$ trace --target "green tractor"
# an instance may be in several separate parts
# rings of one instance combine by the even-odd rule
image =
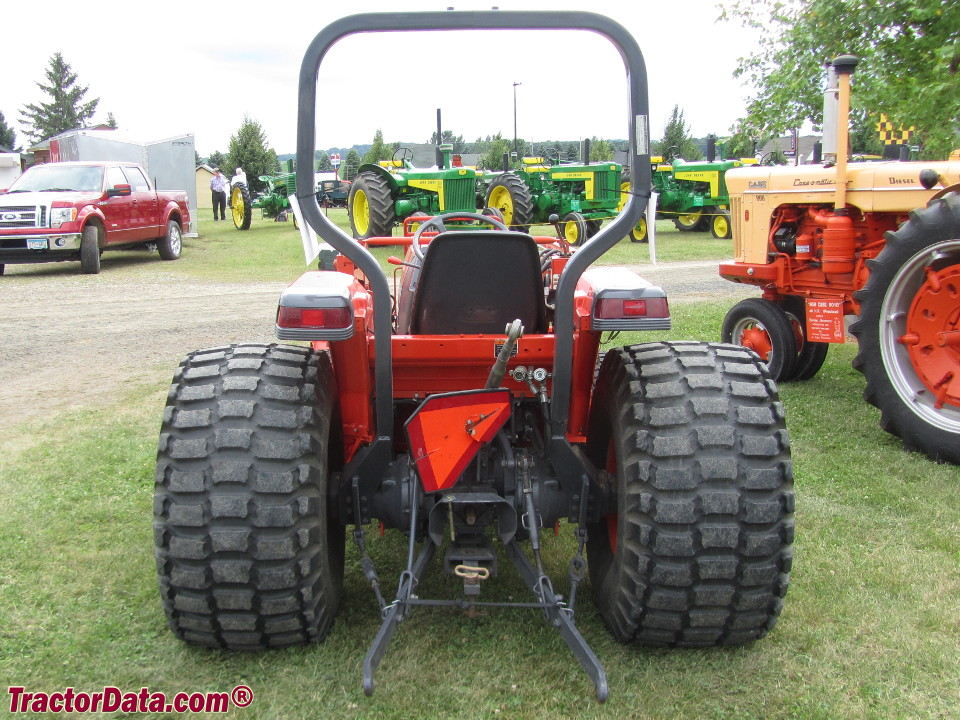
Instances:
[[[729,209],[729,195],[725,179],[726,171],[756,162],[752,159],[730,160],[725,159],[688,162],[679,158],[667,163],[661,157],[655,156],[650,158],[654,190],[658,193],[657,219],[671,219],[679,231],[710,231],[714,238],[725,239],[732,237]],[[645,242],[647,237],[645,217],[630,234],[633,242]],[[708,143],[708,158],[712,158],[714,151],[712,145]],[[628,186],[629,181],[625,179],[623,185]]]
[[[266,183],[267,190],[256,197],[252,202],[252,207],[260,209],[262,218],[276,219],[281,213],[290,211],[289,196],[294,195],[296,190],[295,183],[296,174],[293,170],[292,161],[287,161],[288,172],[274,175],[259,175],[259,181]]]
[[[612,162],[548,165],[543,158],[524,158],[519,169],[490,174],[484,178],[486,185],[485,203],[489,207],[500,211],[506,224],[514,230],[526,232],[531,224],[547,223],[553,214],[561,218],[560,230],[565,240],[571,245],[579,245],[597,233],[604,219],[615,217],[621,204],[620,186],[622,166]]]
[[[454,212],[476,212],[476,173],[472,168],[454,167],[451,160],[452,145],[440,145],[444,166],[440,169],[415,168],[411,161],[412,151],[402,147],[397,150],[392,160],[377,165],[367,164],[361,165],[350,189],[347,205],[352,231],[356,239],[391,236],[394,224],[416,214],[433,215]]]

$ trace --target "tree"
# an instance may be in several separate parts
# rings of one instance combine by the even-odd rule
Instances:
[[[491,170],[501,170],[503,165],[503,155],[511,153],[511,141],[503,138],[501,133],[497,133],[497,135],[492,138],[486,154],[481,157],[479,161],[479,166],[484,169]]]
[[[607,162],[613,160],[614,152],[612,146],[606,140],[593,137],[590,142],[590,158],[591,162]]]
[[[225,169],[227,168],[227,159],[225,155],[219,151],[216,151],[210,155],[207,162],[211,167]]]
[[[77,76],[58,51],[50,59],[46,74],[49,84],[36,83],[38,87],[50,96],[52,102],[26,105],[21,109],[21,122],[32,142],[38,142],[69,130],[86,127],[86,123],[93,115],[99,102],[99,97],[84,104],[83,99],[88,91],[87,87],[75,86]]]
[[[361,161],[360,155],[355,148],[351,148],[344,159],[343,166],[343,170],[341,176],[343,179],[352,181],[356,177]]]
[[[393,157],[394,151],[392,146],[385,143],[383,137],[382,130],[378,129],[375,133],[373,144],[368,152],[362,157],[362,164],[376,164],[383,160],[389,160]]]
[[[873,116],[861,109],[851,111],[850,118],[850,153],[873,155],[882,155],[884,150],[883,145],[878,135],[877,128],[878,117]]]
[[[653,154],[660,155],[669,160],[675,158],[683,158],[687,160],[698,160],[702,158],[702,154],[696,142],[690,137],[689,130],[684,117],[684,113],[676,104],[672,111],[670,119],[666,123],[662,140],[652,143]]]
[[[315,172],[329,172],[333,170],[333,168],[329,154],[325,151],[317,150],[315,153]]]
[[[899,124],[914,126],[923,140],[923,157],[943,158],[960,143],[960,48],[956,7],[938,0],[873,0],[858,2],[837,2],[833,0],[735,0],[720,18],[737,18],[745,25],[757,31],[760,49],[747,58],[742,58],[736,75],[754,88],[755,94],[748,106],[748,120],[766,133],[778,134],[809,121],[819,127],[822,123],[825,64],[840,54],[854,54],[861,59],[853,78],[852,106],[873,115],[884,114]]]
[[[462,135],[456,137],[451,130],[444,130],[441,137],[441,141],[437,143],[437,134],[435,131],[431,134],[430,145],[450,144],[453,146],[453,153],[462,153],[467,152],[465,143]]]
[[[112,129],[118,129],[118,124],[112,112],[109,112],[107,117],[106,126]]]
[[[4,115],[1,111],[0,114],[0,147],[13,150],[15,145],[16,135],[15,131],[7,125]]]
[[[266,185],[258,179],[260,175],[275,173],[279,171],[279,163],[275,151],[267,147],[267,137],[259,123],[248,116],[244,116],[243,122],[236,135],[231,136],[226,165],[228,177],[236,167],[242,167],[246,175],[249,188],[253,192],[262,190]]]

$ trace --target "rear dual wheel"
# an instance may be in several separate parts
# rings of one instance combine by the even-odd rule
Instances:
[[[817,373],[825,360],[829,343],[807,341],[807,335],[804,302],[801,298],[789,296],[777,303],[761,298],[747,298],[729,310],[723,322],[721,334],[723,342],[744,346],[754,351],[768,366],[771,376],[778,382],[810,379]]]
[[[608,471],[610,513],[588,528],[588,561],[595,602],[608,628],[619,641],[666,646],[704,646],[740,644],[764,636],[776,623],[789,582],[794,528],[792,469],[782,407],[765,365],[744,348],[718,344],[665,342],[639,345],[608,351],[597,376],[588,432],[587,453],[593,462]]]

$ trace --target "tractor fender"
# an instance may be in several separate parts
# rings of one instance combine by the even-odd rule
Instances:
[[[401,176],[393,174],[381,166],[374,164],[362,164],[358,169],[358,174],[365,172],[375,173],[387,181],[390,187],[391,192],[397,191],[398,189],[407,185],[406,179]]]
[[[928,206],[943,197],[949,194],[954,193],[960,194],[960,183],[955,183],[945,187],[934,194],[927,203]]]

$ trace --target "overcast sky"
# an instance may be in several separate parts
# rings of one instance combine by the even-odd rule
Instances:
[[[296,152],[296,85],[303,52],[316,33],[338,16],[360,12],[489,9],[493,3],[420,0],[374,0],[205,3],[174,0],[148,4],[80,4],[55,0],[45,3],[41,21],[23,5],[7,9],[6,67],[0,87],[0,109],[22,145],[27,139],[20,122],[20,109],[27,103],[47,102],[50,98],[38,88],[54,52],[60,51],[92,98],[101,98],[93,121],[104,122],[112,111],[125,138],[149,141],[193,133],[200,156],[227,149],[245,115],[262,124],[270,146],[280,154]],[[529,141],[627,137],[623,65],[608,42],[589,33],[522,34],[485,32],[453,37],[445,33],[354,36],[338,44],[321,67],[317,137],[318,148],[370,143],[379,128],[387,142],[427,142],[436,127],[436,109],[442,109],[443,127],[468,141],[499,132],[512,139],[514,82],[516,87],[517,134]],[[494,0],[501,10],[589,10],[607,15],[625,26],[638,41],[648,67],[651,136],[659,138],[675,104],[681,106],[693,136],[724,135],[743,113],[748,90],[732,77],[738,60],[753,50],[754,36],[734,22],[718,22],[717,0],[591,0]]]

